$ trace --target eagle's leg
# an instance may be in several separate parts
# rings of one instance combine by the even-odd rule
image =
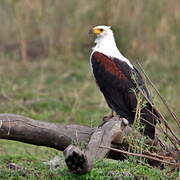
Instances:
[[[112,118],[114,116],[114,112],[112,108],[111,110],[110,115]]]
[[[102,125],[108,121],[113,117],[114,117],[114,112],[112,108],[111,111],[108,115],[103,117],[103,124]]]
[[[114,117],[114,111],[115,110],[111,109],[110,113],[106,116],[103,117],[103,121],[107,122],[107,121],[113,117]]]

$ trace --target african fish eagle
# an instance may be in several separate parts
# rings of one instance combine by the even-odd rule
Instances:
[[[121,54],[116,45],[113,33],[110,26],[100,25],[101,26],[96,26],[89,31],[97,36],[95,41],[95,45],[92,52],[90,57],[90,61],[92,68],[93,74],[95,78],[97,84],[100,90],[103,94],[108,105],[112,110],[116,112],[116,114],[127,119],[131,125],[133,123],[135,118],[137,103],[137,97],[135,93],[134,89],[139,92],[141,90],[146,97],[150,99],[149,94],[141,75],[135,67],[131,63],[128,59]],[[145,106],[141,110],[140,121],[143,126],[143,134],[148,136],[153,140],[155,136],[155,128],[156,122],[159,117],[157,111],[153,107],[151,102],[145,102]],[[134,79],[132,76],[135,76],[135,81]]]

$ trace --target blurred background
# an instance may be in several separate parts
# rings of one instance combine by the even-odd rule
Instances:
[[[74,123],[81,123],[92,126],[99,124],[101,118],[107,114],[109,110],[103,97],[96,86],[90,69],[89,58],[93,44],[94,37],[88,35],[88,31],[92,26],[103,24],[112,26],[119,49],[133,64],[133,60],[137,60],[141,63],[145,70],[160,92],[162,96],[166,98],[171,108],[179,115],[180,99],[180,62],[180,0],[153,0],[149,1],[141,0],[93,0],[89,1],[85,0],[40,0],[36,1],[20,0],[1,0],[0,3],[0,100],[0,113],[15,113],[46,121],[65,123],[69,124]],[[163,104],[158,98],[152,89],[151,92],[155,102],[166,118],[170,123],[172,119]]]

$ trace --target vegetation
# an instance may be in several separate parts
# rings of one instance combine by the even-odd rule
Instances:
[[[0,82],[1,86],[0,91],[0,113],[14,113],[24,115],[39,120],[69,124],[85,124],[91,126],[95,126],[99,124],[103,116],[107,114],[109,110],[103,97],[98,90],[90,71],[89,62],[90,49],[93,45],[93,38],[87,34],[89,28],[95,25],[102,24],[112,25],[118,45],[122,53],[132,61],[139,60],[159,90],[162,96],[166,98],[171,108],[179,115],[180,102],[178,97],[180,93],[180,76],[178,76],[180,65],[179,61],[180,57],[180,5],[179,0],[152,0],[146,2],[142,0],[112,0],[88,1],[82,0],[74,1],[56,0],[52,1],[44,0],[35,1],[32,3],[26,0],[1,0],[0,5]],[[76,176],[69,173],[65,166],[54,171],[49,168],[42,163],[51,159],[56,155],[62,156],[61,153],[49,148],[39,147],[11,141],[0,140],[0,179],[44,179],[111,179],[115,176],[124,176],[124,179],[175,179],[179,174],[175,171],[171,172],[168,168],[164,170],[149,167],[144,161],[141,164],[137,158],[130,158],[124,162],[119,162],[107,160],[97,162],[95,167],[89,174],[81,176]],[[179,133],[174,125],[171,117],[161,102],[152,90],[154,101],[165,116],[176,133]],[[7,168],[8,162],[13,162],[22,166],[26,170],[20,171],[14,171]],[[121,173],[127,172],[126,176]]]

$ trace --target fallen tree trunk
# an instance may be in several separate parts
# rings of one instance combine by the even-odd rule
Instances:
[[[78,125],[64,125],[53,123],[44,122],[31,119],[20,115],[10,114],[0,114],[0,138],[3,139],[14,140],[26,143],[31,144],[50,147],[59,150],[63,151],[65,148],[78,138],[78,141],[83,141],[87,142],[88,141],[90,136],[94,129],[86,126]]]
[[[126,119],[116,116],[112,118],[99,127],[95,128],[91,128],[86,126],[78,125],[63,125],[54,123],[50,123],[39,121],[34,120],[23,116],[12,114],[0,114],[0,138],[10,140],[14,140],[31,144],[45,146],[57,149],[58,150],[64,151],[65,159],[70,171],[77,173],[86,173],[92,169],[94,160],[101,159],[108,155],[109,158],[116,159],[121,159],[123,151],[117,152],[110,147],[115,147],[121,149],[127,148],[132,141],[132,135],[134,140],[144,138],[141,134],[133,130],[128,126],[128,122]],[[174,163],[177,157],[179,157],[179,153],[172,150],[168,152],[168,147],[161,146],[161,142],[157,141],[147,140],[146,143],[152,145],[155,143],[154,152],[160,152],[160,162],[163,162],[164,156],[166,153],[171,158],[168,160]],[[84,142],[86,146],[85,150],[80,150],[79,147],[74,146],[70,145],[74,142],[77,144]],[[157,157],[155,163],[157,164],[158,161]],[[175,155],[171,155],[173,151]]]
[[[88,143],[89,140],[93,132],[97,130],[97,128],[91,128],[87,126],[77,125],[63,125],[56,123],[51,123],[30,119],[32,118],[25,117],[20,115],[12,114],[0,114],[0,138],[2,139],[13,140],[22,142],[35,145],[50,147],[59,150],[63,151],[73,142],[81,142]],[[117,138],[116,144],[120,144],[122,140],[121,136],[120,138]],[[128,126],[126,129],[127,133],[131,128]]]

